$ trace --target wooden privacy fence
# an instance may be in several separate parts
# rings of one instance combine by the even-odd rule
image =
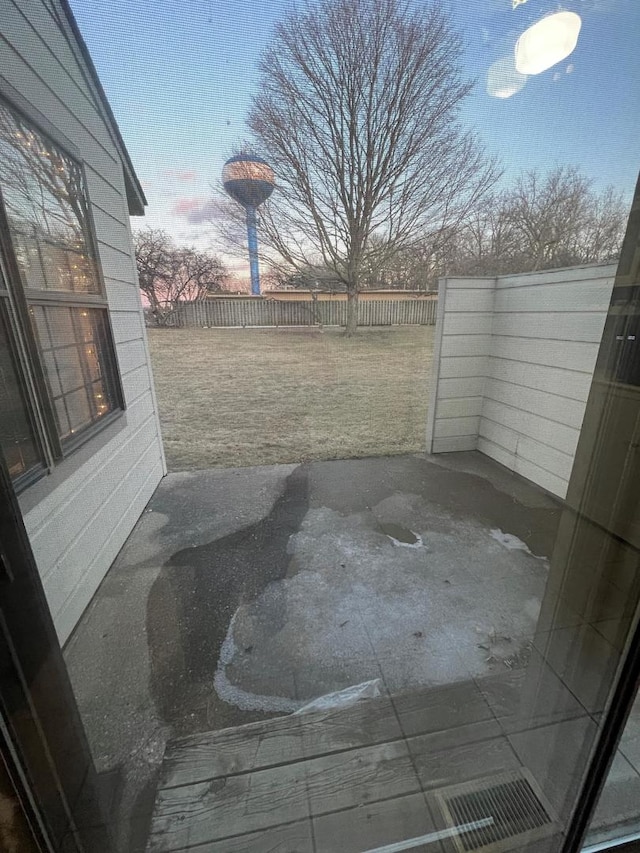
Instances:
[[[182,327],[264,327],[293,326],[346,326],[347,304],[345,300],[325,300],[314,302],[306,300],[294,300],[280,301],[263,297],[234,298],[218,298],[201,301],[186,302],[175,311],[171,325]],[[422,296],[412,299],[358,300],[358,324],[362,326],[416,325],[435,325],[438,299]]]

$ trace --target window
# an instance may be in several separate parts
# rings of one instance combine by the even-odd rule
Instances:
[[[120,389],[107,309],[90,224],[89,208],[81,165],[4,104],[0,102],[0,214],[5,272],[0,281],[0,443],[17,487],[27,484],[36,475],[73,450],[122,406]]]
[[[0,445],[5,455],[11,477],[15,480],[40,464],[40,453],[36,443],[34,431],[30,422],[27,405],[21,390],[16,367],[10,347],[9,336],[5,318],[0,315],[0,399],[2,403],[0,410]]]

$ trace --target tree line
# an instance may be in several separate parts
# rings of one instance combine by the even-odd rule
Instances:
[[[437,289],[438,279],[444,276],[494,276],[617,260],[627,219],[627,205],[621,193],[609,187],[599,191],[575,166],[556,166],[547,171],[533,170],[523,173],[510,186],[489,194],[460,221],[432,234],[421,235],[382,262],[374,257],[364,260],[358,290],[395,289],[426,291]],[[146,227],[134,233],[140,287],[149,305],[149,311],[156,325],[166,326],[180,301],[202,299],[213,293],[221,293],[230,286],[231,280],[224,262],[214,253],[177,245],[165,231]],[[319,260],[296,266],[274,263],[265,269],[262,282],[268,289],[289,288],[339,292],[346,290],[345,283],[332,267]]]
[[[180,302],[205,299],[209,294],[223,291],[228,279],[228,273],[225,265],[217,255],[191,247],[177,245],[166,231],[147,227],[134,232],[134,239],[139,285],[148,305],[148,311],[156,326],[167,326]]]
[[[392,289],[428,291],[437,289],[439,278],[446,276],[496,276],[617,260],[625,231],[628,205],[622,193],[608,186],[599,191],[577,167],[556,165],[547,171],[536,169],[522,173],[510,185],[489,193],[457,222],[438,229],[434,233],[418,234],[413,242],[388,255],[384,261],[373,254],[362,262],[359,290]],[[321,257],[298,264],[274,263],[266,256],[267,269],[262,279],[270,289],[290,288],[337,292],[344,291],[347,285],[332,265],[324,263]],[[372,249],[378,244],[379,238],[374,234],[369,238]],[[228,227],[225,242],[230,244]]]
[[[462,71],[462,42],[442,4],[433,0],[310,0],[290,10],[278,24],[259,65],[258,86],[246,121],[252,136],[247,146],[270,162],[276,176],[276,191],[260,209],[259,221],[263,268],[275,284],[347,292],[348,305],[347,335],[356,329],[358,292],[375,287],[434,289],[440,276],[514,273],[614,259],[619,252],[626,219],[626,204],[613,188],[599,189],[578,169],[568,164],[528,171],[504,188],[501,164],[486,151],[477,135],[462,126],[461,108],[475,85]],[[158,239],[138,244],[141,285],[157,318],[166,316],[171,299],[198,298],[224,286],[224,267],[211,255],[201,278],[191,272],[198,254],[188,249],[184,258],[157,275]],[[242,209],[220,199],[214,222],[224,252],[246,252]],[[157,298],[156,281],[161,285],[161,298]]]
[[[575,166],[555,166],[548,171],[532,170],[520,175],[510,187],[490,194],[456,227],[430,238],[418,239],[413,247],[399,253],[387,268],[369,271],[368,286],[423,290],[435,289],[439,278],[447,275],[490,276],[519,273],[616,260],[619,254],[627,218],[627,206],[622,194],[609,187],[599,192]]]
[[[434,1],[415,4],[407,0],[313,0],[291,10],[278,24],[260,63],[259,83],[248,117],[252,148],[274,166],[277,189],[261,210],[260,220],[263,260],[279,284],[346,291],[349,302],[348,335],[356,326],[358,292],[375,287],[434,289],[440,275],[483,275],[520,272],[615,259],[621,245],[627,210],[621,194],[610,188],[598,190],[580,170],[568,164],[524,173],[504,188],[502,169],[496,158],[488,155],[479,138],[461,125],[461,108],[475,84],[462,73],[462,43],[443,4]],[[239,213],[231,208],[221,229],[229,246],[233,243],[233,220]]]

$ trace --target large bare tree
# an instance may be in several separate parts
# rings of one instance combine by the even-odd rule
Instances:
[[[208,294],[223,290],[227,279],[227,271],[221,260],[211,253],[197,250],[192,247],[177,246],[169,235],[161,229],[145,228],[134,232],[134,241],[140,289],[147,299],[156,325],[167,326],[181,302],[205,299]]]
[[[271,44],[262,58],[259,88],[249,115],[249,125],[260,148],[275,170],[278,189],[261,210],[262,239],[293,270],[320,264],[333,272],[348,294],[347,335],[356,329],[358,292],[372,269],[383,268],[400,252],[411,246],[422,234],[438,235],[460,222],[496,181],[498,171],[494,162],[487,159],[476,137],[460,127],[459,108],[473,86],[460,72],[461,43],[447,15],[436,1],[413,4],[406,0],[318,0],[292,11],[277,27]]]

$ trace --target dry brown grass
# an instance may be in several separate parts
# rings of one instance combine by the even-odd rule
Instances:
[[[432,353],[433,327],[411,327],[387,329],[361,329],[353,339],[345,338],[339,330],[189,329],[148,331],[168,468],[173,471],[221,466],[242,466],[418,452],[423,450]]]

